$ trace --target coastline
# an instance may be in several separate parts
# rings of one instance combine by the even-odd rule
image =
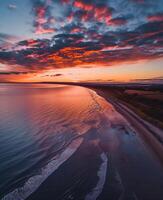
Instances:
[[[49,177],[45,172],[45,180],[41,181],[39,187],[26,198],[28,200],[54,199],[63,200],[86,200],[108,200],[108,196],[113,200],[121,199],[126,200],[136,199],[151,200],[156,199],[161,200],[162,194],[163,179],[162,166],[155,155],[150,149],[150,139],[158,142],[155,137],[146,129],[145,125],[138,116],[136,117],[134,113],[126,107],[123,106],[119,101],[115,101],[107,92],[102,90],[102,88],[95,89],[89,88],[94,95],[90,95],[93,100],[93,109],[90,109],[91,113],[93,112],[97,114],[100,121],[99,126],[94,126],[94,122],[91,122],[92,126],[85,134],[75,138],[69,145],[71,147],[62,152],[67,157],[63,159],[62,153],[59,153],[58,158],[64,162],[59,162],[54,159],[54,164],[50,170]],[[21,188],[18,188],[18,195],[15,199],[18,200],[23,200],[23,198],[20,194],[28,191],[29,188],[25,188],[24,192]],[[74,146],[72,143],[74,143],[76,139],[81,139],[75,149],[73,150]],[[13,199],[13,195],[3,198],[7,200]],[[153,147],[157,146],[158,150],[157,154],[159,154],[160,150],[155,142]],[[102,109],[96,109],[100,104]],[[69,156],[69,150],[74,152]],[[33,187],[29,181],[29,186],[33,188]],[[33,181],[34,187],[36,186],[35,181]],[[148,141],[148,145],[144,141]]]
[[[154,136],[145,128],[143,124],[133,117],[121,107],[119,106],[118,102],[115,102],[108,97],[106,93],[100,95],[100,90],[96,91],[96,93],[112,104],[116,111],[126,119],[136,131],[136,136],[133,132],[124,134],[123,130],[117,133],[111,131],[109,134],[100,130],[92,129],[83,137],[83,142],[75,153],[39,187],[39,189],[26,199],[28,200],[47,199],[53,198],[65,200],[72,199],[107,200],[108,196],[112,199],[139,199],[139,195],[145,200],[156,197],[156,199],[160,199],[161,195],[161,186],[163,182],[157,178],[160,176],[156,169],[161,169],[161,165],[156,165],[158,160],[154,153],[149,149],[150,143],[154,141],[154,146],[151,147],[153,151],[156,144],[155,153],[158,155],[160,160],[162,159],[160,150],[161,146],[159,146]],[[102,120],[104,130],[109,130],[110,127],[105,116]],[[125,138],[128,137],[130,144],[133,148],[135,152],[130,153],[126,148],[128,144]],[[141,143],[138,135],[143,136],[146,141],[148,141],[149,146]],[[150,183],[152,170],[154,168],[156,179]],[[99,176],[100,168],[105,168],[104,174],[101,174],[101,182]],[[117,139],[123,143],[118,145],[114,144]],[[159,183],[157,186],[151,183],[155,181]],[[139,186],[137,186],[138,181],[144,184]],[[151,166],[152,166],[148,172],[147,166]],[[156,163],[154,164],[154,159]]]
[[[137,113],[135,113],[131,108],[130,104],[126,102],[121,101],[121,100],[116,98],[113,93],[109,91],[109,87],[108,89],[100,87],[92,87],[94,88],[88,87],[91,89],[95,91],[98,95],[102,97],[107,101],[112,104],[119,113],[127,119],[127,120],[132,126],[135,130],[135,131],[139,133],[143,140],[145,140],[145,144],[147,141],[148,146],[153,150],[156,156],[157,156],[163,166],[163,153],[162,155],[163,149],[163,130],[158,127],[157,127],[145,120],[147,119]]]
[[[64,162],[62,166],[59,168],[49,177],[44,182],[39,188],[39,189],[28,197],[27,200],[37,200],[52,199],[52,198],[65,200],[68,199],[85,199],[87,194],[92,192],[93,188],[96,189],[97,193],[101,193],[102,187],[96,188],[96,182],[97,184],[99,177],[97,172],[100,168],[100,167],[104,162],[101,157],[102,150],[96,142],[98,138],[97,132],[93,129],[89,130],[85,136],[83,136],[83,142],[77,150],[68,160]],[[104,177],[106,176],[104,173]]]

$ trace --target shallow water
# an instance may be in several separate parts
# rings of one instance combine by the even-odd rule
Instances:
[[[90,116],[94,123],[94,126],[98,120],[91,112],[93,101],[89,91],[81,87],[59,86],[55,86],[51,85],[47,86],[41,85],[8,85],[4,84],[0,86],[0,176],[1,174],[0,183],[0,188],[1,194],[14,188],[16,184],[19,184],[25,181],[29,177],[36,173],[60,150],[66,146],[75,136],[83,134],[88,130],[91,125]]]
[[[91,130],[98,135],[98,140],[92,139],[92,145],[95,145],[101,152],[96,155],[102,160],[96,173],[99,180],[92,187],[91,194],[88,190],[86,197],[94,196],[98,197],[102,192],[106,179],[106,174],[110,167],[109,162],[113,163],[120,177],[120,182],[124,182],[125,187],[132,185],[131,191],[146,199],[146,190],[151,189],[160,194],[162,183],[161,168],[159,164],[126,120],[115,110],[113,106],[97,95],[94,91],[84,88],[76,86],[52,85],[27,85],[1,84],[0,87],[0,198],[7,195],[4,199],[24,199],[34,192],[46,178],[77,151],[83,140],[85,135]],[[105,161],[105,166],[109,167],[100,173],[103,162],[100,155],[105,155],[106,152],[108,156],[108,166]],[[141,181],[142,185],[140,188],[135,185]],[[95,189],[96,191],[95,195],[92,194]],[[98,192],[97,187],[100,188]]]

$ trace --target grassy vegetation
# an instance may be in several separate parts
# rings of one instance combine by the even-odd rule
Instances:
[[[108,88],[104,87],[106,88],[98,88],[97,91],[100,94],[105,97],[106,97],[107,94],[107,97],[115,98],[113,99],[120,101],[136,113],[143,118],[156,126],[163,129],[163,98],[160,98],[161,95],[163,97],[163,91],[153,90],[147,89],[149,90],[144,90],[143,88],[139,89],[136,89],[135,92],[128,92],[130,91],[126,88]],[[145,91],[145,93],[141,92],[144,91]],[[159,98],[156,97],[160,96],[159,97]]]

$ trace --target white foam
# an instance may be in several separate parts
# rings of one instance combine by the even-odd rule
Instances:
[[[85,198],[85,200],[96,200],[98,196],[99,196],[102,191],[103,187],[105,183],[106,176],[107,170],[107,165],[108,159],[106,154],[104,153],[101,154],[102,163],[99,169],[97,174],[99,178],[98,182],[95,188],[93,188],[93,189],[90,193],[89,192]]]
[[[60,165],[64,163],[67,159],[71,157],[76,150],[78,149],[81,144],[83,140],[83,138],[79,138],[75,140],[61,153],[61,154],[57,156],[52,160],[42,169],[40,174],[32,177],[21,187],[16,189],[2,198],[2,200],[24,200],[30,195],[37,190],[40,185],[47,179],[47,177],[51,175],[54,171],[58,169]]]

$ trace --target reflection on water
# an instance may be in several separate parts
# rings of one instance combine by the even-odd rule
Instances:
[[[0,164],[0,172],[1,176],[0,191],[5,192],[22,183],[29,177],[38,172],[39,169],[43,166],[74,137],[85,133],[91,126],[95,126],[98,122],[98,117],[94,112],[95,107],[91,92],[89,90],[79,87],[52,85],[10,85],[5,84],[0,86]]]
[[[115,110],[113,106],[100,97],[94,92],[88,89],[76,86],[52,85],[27,85],[1,84],[0,87],[0,198],[6,194],[9,194],[3,199],[15,199],[13,200],[23,199],[38,188],[43,181],[64,162],[72,156],[83,143],[92,145],[96,148],[95,157],[100,155],[101,166],[97,172],[99,179],[92,190],[86,197],[98,196],[110,180],[110,167],[112,167],[110,163],[114,164],[116,173],[115,180],[118,175],[118,184],[123,182],[122,191],[124,194],[124,187],[128,194],[129,190],[131,195],[135,200],[135,193],[145,200],[150,196],[151,199],[157,196],[159,200],[162,195],[163,178],[162,169],[151,153],[146,147],[138,135],[133,130],[129,123]],[[109,178],[105,179],[108,170]],[[83,152],[90,150],[84,148]],[[150,195],[145,192],[150,190]],[[124,195],[124,200],[128,199]],[[108,187],[104,190],[108,191]],[[100,188],[97,192],[97,187]],[[112,193],[117,190],[113,190]]]

